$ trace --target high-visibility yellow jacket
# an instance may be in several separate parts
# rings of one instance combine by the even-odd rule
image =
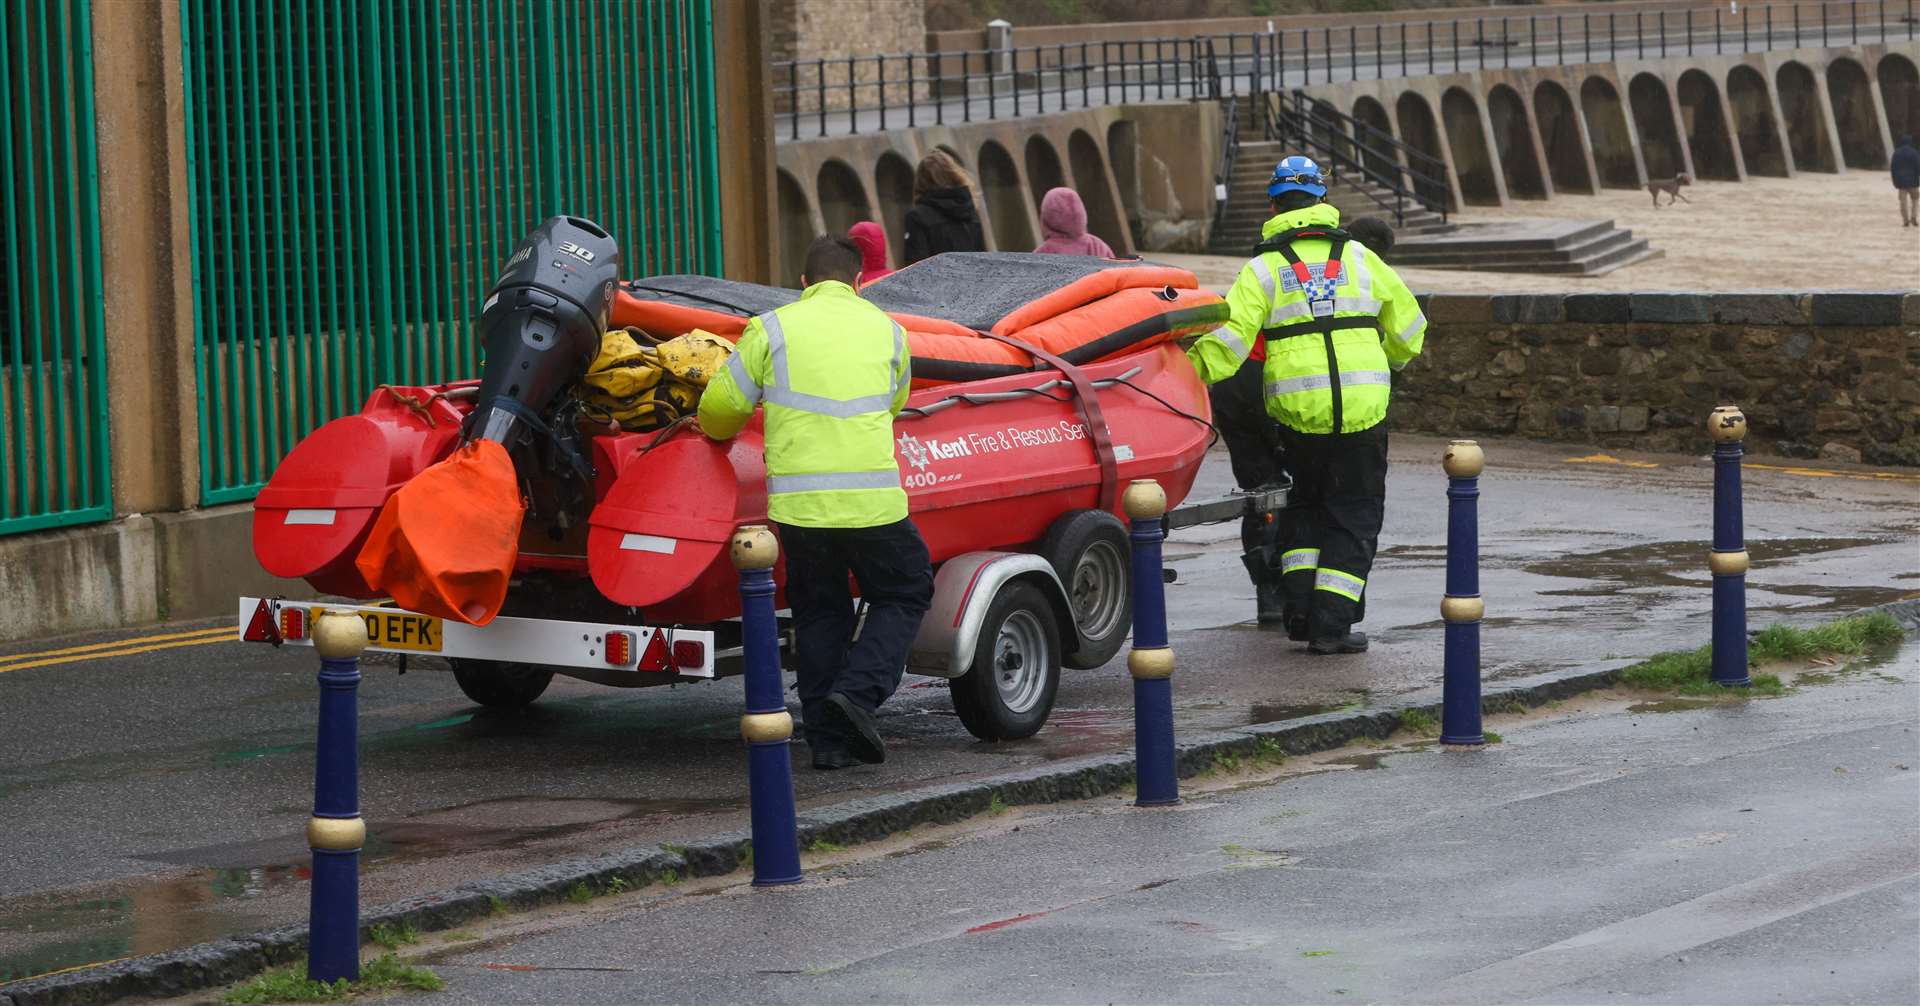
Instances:
[[[905,405],[910,386],[911,365],[904,332],[888,315],[863,299],[846,283],[825,281],[806,288],[799,300],[749,321],[726,366],[713,377],[700,399],[697,418],[708,437],[727,440],[743,429],[757,404],[765,404],[765,452],[768,471],[769,517],[776,522],[798,526],[849,528],[880,526],[906,518],[909,509],[894,454],[892,419]]]
[[[1196,341],[1187,354],[1203,380],[1212,384],[1233,375],[1243,364],[1257,339],[1267,340],[1263,377],[1267,413],[1288,427],[1304,433],[1332,433],[1343,432],[1366,430],[1384,419],[1390,395],[1390,371],[1400,370],[1421,351],[1427,322],[1405,283],[1371,250],[1354,241],[1345,245],[1333,284],[1326,283],[1326,261],[1333,247],[1327,239],[1301,238],[1289,245],[1310,277],[1305,284],[1281,251],[1266,251],[1247,262],[1227,295],[1231,315],[1226,325]],[[1333,206],[1322,204],[1274,216],[1263,225],[1263,240],[1299,227],[1337,227],[1340,213]]]

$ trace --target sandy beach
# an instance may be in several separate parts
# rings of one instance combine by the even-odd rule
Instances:
[[[1645,191],[1606,190],[1599,196],[1569,195],[1543,201],[1515,201],[1510,209],[1472,207],[1456,218],[1475,221],[1533,218],[1608,219],[1646,239],[1666,255],[1592,278],[1407,268],[1400,273],[1416,292],[1481,293],[1786,290],[1920,290],[1920,229],[1900,227],[1894,192],[1885,171],[1854,171],[1839,175],[1808,173],[1793,179],[1756,178],[1744,183],[1698,182],[1683,191],[1690,201],[1655,209]],[[1193,269],[1207,286],[1225,289],[1245,260],[1241,258],[1153,253],[1152,259]]]

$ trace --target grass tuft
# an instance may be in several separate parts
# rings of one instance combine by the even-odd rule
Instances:
[[[589,903],[592,899],[593,894],[590,888],[583,882],[577,882],[567,891],[567,897],[569,901],[579,904]]]
[[[808,847],[807,852],[824,854],[844,851],[846,847],[844,845],[823,839],[815,839]]]
[[[1001,815],[1007,812],[1010,808],[997,790],[991,796],[988,810],[988,814],[996,816]]]
[[[444,981],[431,970],[407,964],[389,952],[362,964],[360,981],[352,982],[342,979],[332,983],[317,982],[306,978],[306,961],[268,971],[225,993],[222,998],[224,1003],[243,1004],[329,1002],[361,995],[398,990],[438,991],[445,987]]]
[[[397,950],[400,946],[418,943],[419,933],[411,920],[403,920],[398,927],[388,924],[382,924],[371,927],[368,935],[370,941],[379,945],[390,951]]]
[[[628,880],[623,876],[616,875],[608,880],[603,889],[603,894],[610,895],[618,895],[627,891],[630,887]]]
[[[1776,624],[1763,629],[1748,641],[1749,666],[1782,660],[1802,660],[1822,654],[1857,656],[1871,648],[1898,641],[1904,635],[1898,621],[1882,611],[1807,628]],[[1691,650],[1662,653],[1622,670],[1621,683],[1635,687],[1688,694],[1723,694],[1726,690],[1710,681],[1711,645]],[[1756,674],[1752,676],[1752,693],[1779,696],[1785,689],[1777,675]]]
[[[489,896],[488,899],[490,913],[495,916],[502,916],[508,914],[509,910],[509,906],[502,898],[495,896]]]
[[[1439,724],[1433,715],[1425,710],[1415,709],[1406,709],[1399,713],[1399,725],[1402,730],[1424,736],[1438,735]]]
[[[1489,745],[1498,744],[1503,742],[1503,737],[1499,734],[1490,730],[1483,730],[1483,736],[1485,743]]]

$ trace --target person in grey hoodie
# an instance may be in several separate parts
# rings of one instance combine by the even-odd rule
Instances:
[[[1086,207],[1080,196],[1070,188],[1056,187],[1045,193],[1041,202],[1040,215],[1045,240],[1033,250],[1037,253],[1060,254],[1113,258],[1115,253],[1103,239],[1088,232]]]

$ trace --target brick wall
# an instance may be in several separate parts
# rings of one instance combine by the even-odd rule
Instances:
[[[795,76],[781,66],[773,72],[777,111],[818,111],[822,103],[819,86],[824,69],[825,108],[845,110],[851,97],[862,108],[876,106],[881,102],[880,66],[866,57],[924,52],[926,48],[925,0],[775,0],[771,7],[772,61],[801,60]],[[889,59],[886,64],[885,101],[906,104],[909,94],[905,61]],[[912,85],[913,97],[923,101],[929,92],[923,80]],[[835,59],[822,69],[806,61]],[[850,74],[846,57],[857,57]],[[925,66],[915,66],[916,75],[924,75]]]
[[[1586,294],[1535,296],[1432,296],[1422,298],[1431,322],[1423,356],[1396,377],[1392,411],[1393,428],[1460,436],[1481,434],[1575,441],[1614,447],[1687,452],[1706,450],[1705,419],[1716,404],[1738,404],[1749,418],[1748,449],[1782,456],[1920,466],[1920,293],[1760,294]]]

